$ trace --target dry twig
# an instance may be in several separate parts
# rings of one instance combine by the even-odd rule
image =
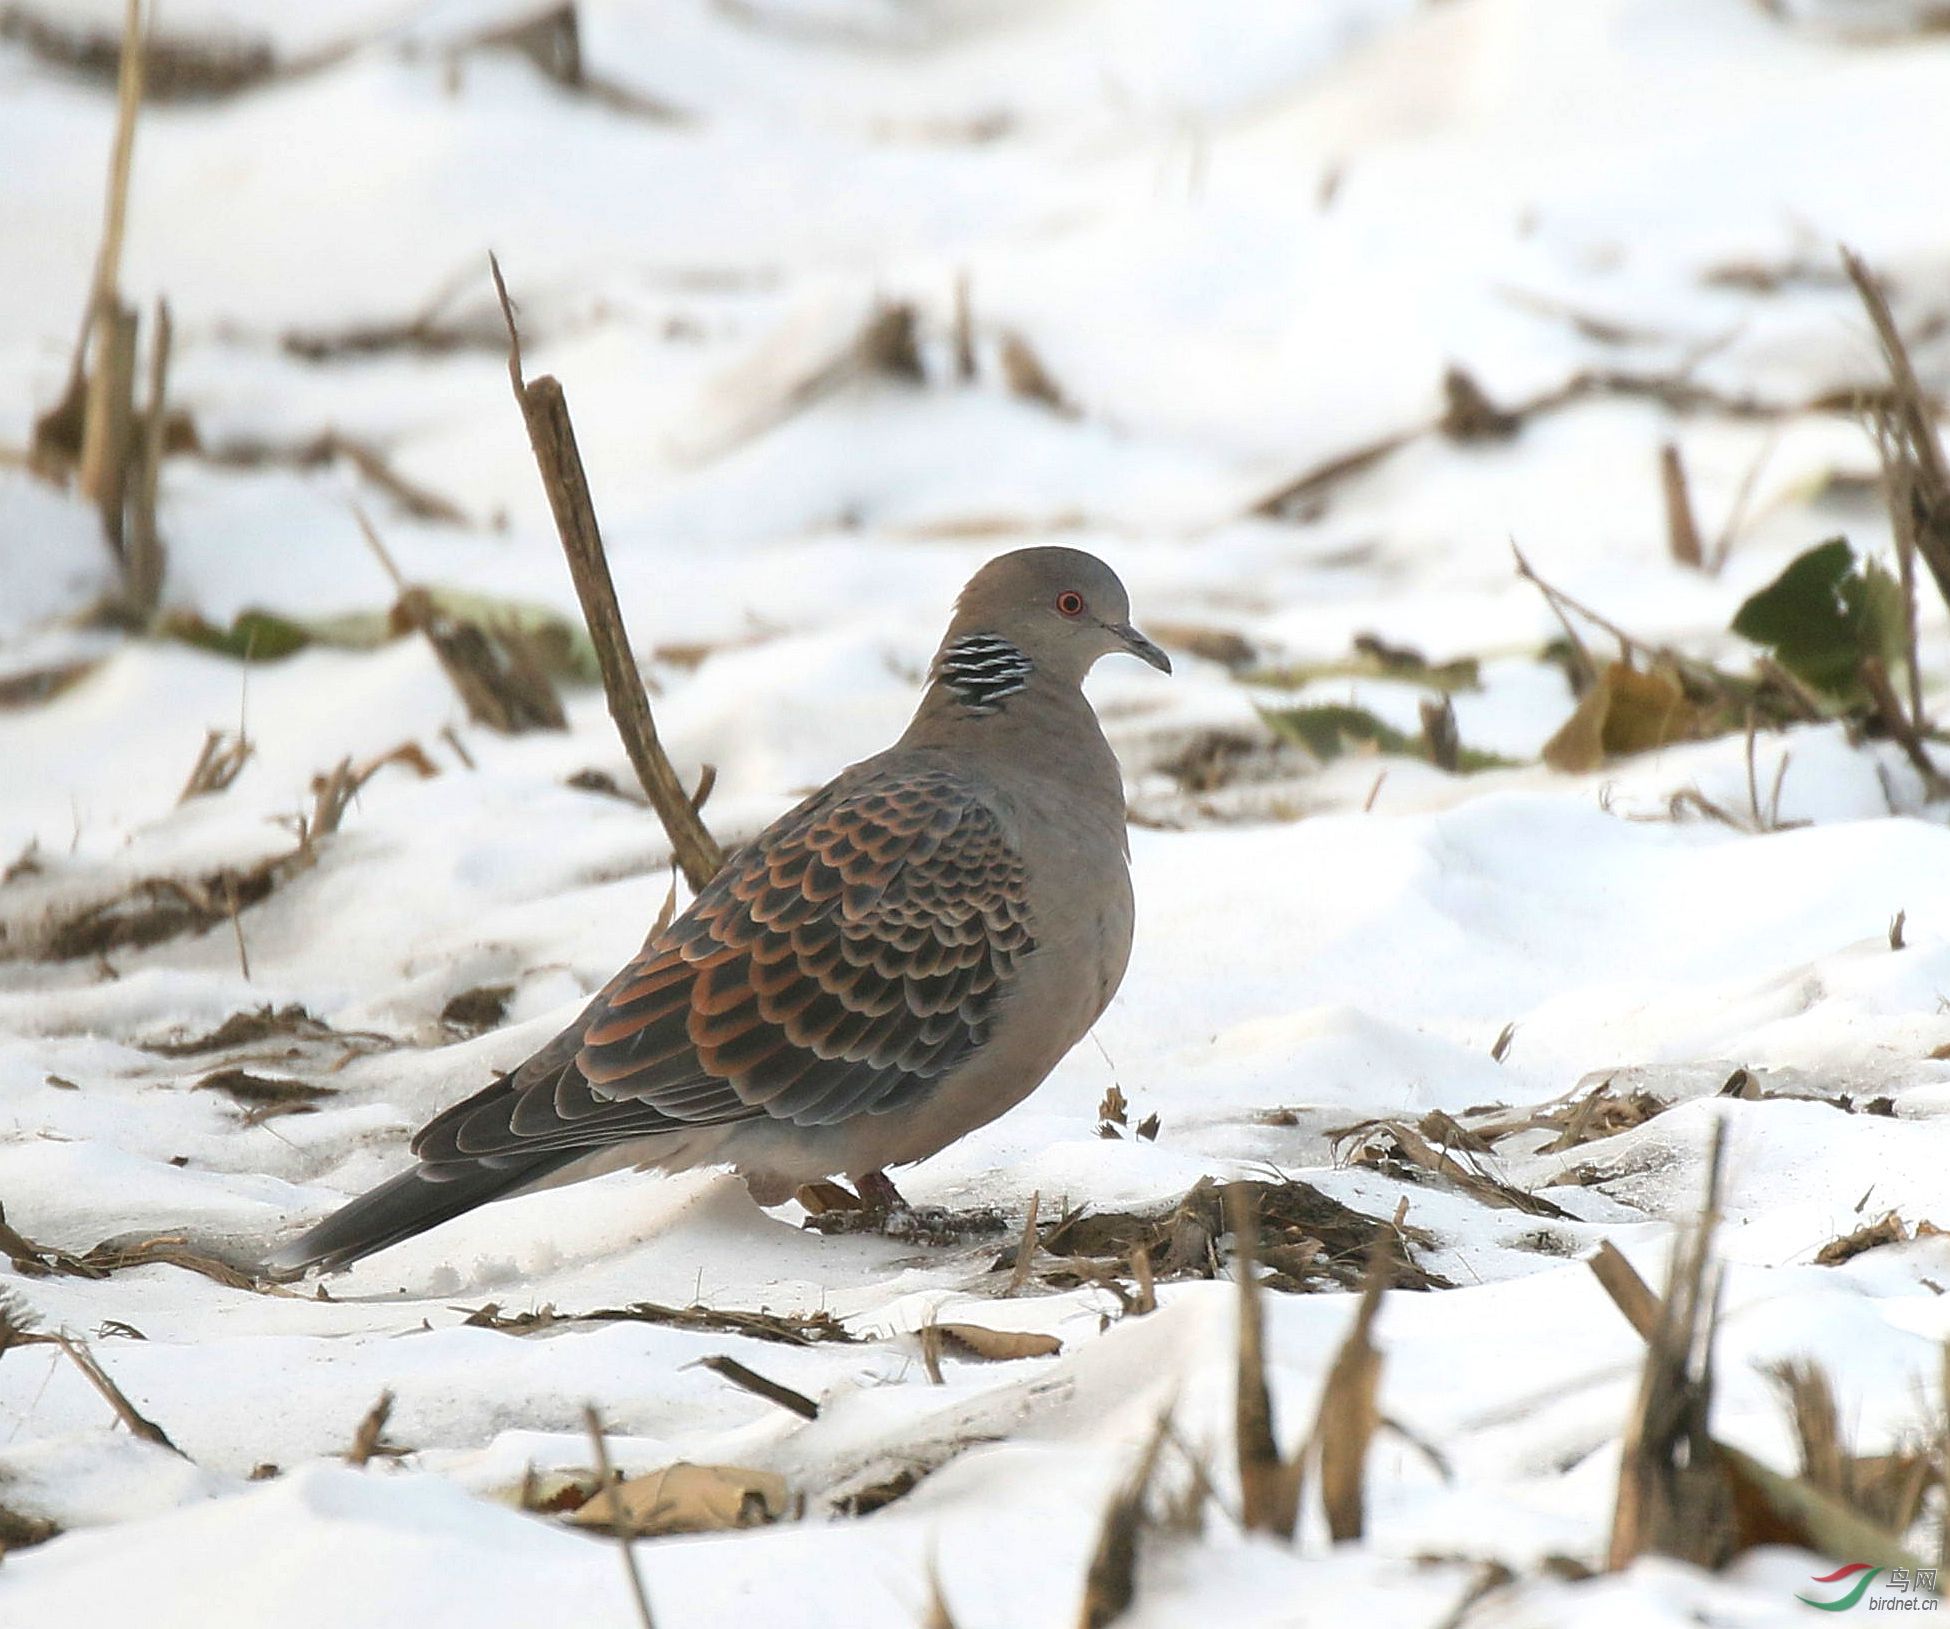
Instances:
[[[647,1594],[637,1563],[622,1502],[612,1494],[613,1531],[621,1551],[640,1629],[655,1629]],[[585,1405],[584,1418],[595,1456],[601,1489],[614,1490],[618,1480],[612,1468],[607,1449],[603,1425],[594,1405]]]
[[[763,1376],[729,1356],[715,1354],[698,1360],[698,1364],[718,1374],[740,1388],[784,1408],[806,1420],[816,1420],[821,1412],[818,1403],[796,1390]]]
[[[725,856],[702,821],[659,742],[644,686],[631,652],[563,389],[551,374],[524,381],[516,316],[497,261],[490,255],[490,266],[509,335],[509,373],[598,659],[610,711],[640,781],[672,842],[673,850],[691,888],[701,890],[721,867]]]

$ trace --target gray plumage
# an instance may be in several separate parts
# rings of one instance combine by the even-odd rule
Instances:
[[[412,1142],[419,1164],[351,1203],[270,1258],[276,1268],[347,1264],[500,1196],[629,1164],[671,1170],[726,1163],[744,1175],[759,1203],[780,1203],[804,1183],[832,1175],[883,1183],[886,1168],[924,1159],[1023,1100],[1095,1022],[1122,980],[1134,928],[1120,772],[1080,684],[1099,656],[1125,650],[1168,673],[1169,659],[1130,625],[1126,591],[1104,563],[1076,550],[1042,546],[994,559],[964,588],[913,721],[892,748],[850,767],[736,853],[696,900],[593,998],[573,1023],[527,1062],[428,1123]]]

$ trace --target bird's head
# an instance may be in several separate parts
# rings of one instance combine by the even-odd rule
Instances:
[[[1005,553],[983,566],[964,588],[935,663],[936,677],[953,686],[959,674],[972,694],[1001,689],[1025,660],[1034,673],[1058,682],[1079,683],[1100,657],[1123,651],[1166,673],[1172,672],[1168,655],[1132,625],[1128,594],[1118,577],[1104,562],[1089,553],[1061,546],[1038,546]]]

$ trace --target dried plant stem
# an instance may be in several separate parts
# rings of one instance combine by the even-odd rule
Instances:
[[[1087,1571],[1079,1618],[1080,1629],[1101,1629],[1125,1615],[1135,1600],[1139,1541],[1148,1519],[1146,1502],[1163,1447],[1171,1432],[1169,1409],[1159,1419],[1131,1475],[1110,1500],[1103,1517],[1098,1542]]]
[[[1563,631],[1570,648],[1573,662],[1577,671],[1575,689],[1580,696],[1597,682],[1599,668],[1569,615],[1570,605],[1559,592],[1537,575],[1513,539],[1511,545],[1519,576],[1538,588]]]
[[[161,1427],[140,1413],[87,1349],[64,1335],[58,1335],[53,1338],[67,1356],[108,1403],[121,1421],[134,1436],[186,1458]]]
[[[106,538],[119,559],[124,555],[123,508],[133,431],[133,398],[137,319],[120,301],[118,288],[137,115],[142,95],[144,61],[142,0],[127,0],[117,86],[117,119],[104,203],[103,230],[93,273],[83,335],[71,371],[71,388],[78,383],[82,390],[80,490],[101,512]]]
[[[964,270],[957,274],[954,287],[953,332],[956,377],[965,383],[973,380],[976,374],[971,293],[969,274]]]
[[[1645,1553],[1663,1554],[1711,1567],[1723,1560],[1735,1538],[1731,1485],[1721,1461],[1722,1450],[1707,1431],[1713,1389],[1712,1354],[1718,1307],[1718,1284],[1710,1272],[1712,1233],[1718,1218],[1725,1139],[1724,1123],[1715,1127],[1705,1198],[1695,1227],[1673,1254],[1667,1289],[1647,1351],[1639,1395],[1625,1432],[1608,1557],[1609,1570],[1620,1570]]]
[[[1378,1394],[1381,1360],[1370,1336],[1390,1274],[1390,1259],[1383,1235],[1377,1234],[1353,1323],[1331,1368],[1322,1394],[1312,1440],[1318,1453],[1322,1504],[1331,1537],[1338,1543],[1360,1539],[1365,1530],[1365,1469],[1368,1450],[1379,1421]]]
[[[1233,1239],[1233,1270],[1238,1289],[1238,1318],[1235,1419],[1237,1465],[1241,1488],[1241,1523],[1249,1530],[1265,1531],[1291,1539],[1297,1525],[1304,1457],[1284,1462],[1276,1440],[1264,1348],[1261,1292],[1254,1266],[1258,1219],[1251,1189],[1235,1181],[1225,1190],[1225,1214]]]
[[[545,666],[518,624],[511,619],[493,628],[446,609],[427,589],[407,583],[362,506],[352,505],[354,518],[397,592],[393,619],[421,631],[472,721],[508,735],[539,729],[566,730],[567,718]]]
[[[236,883],[234,877],[226,877],[225,902],[237,952],[241,976],[248,984],[252,978],[247,946],[241,922],[240,905]]]
[[[1723,570],[1738,539],[1760,475],[1779,443],[1781,432],[1778,425],[1769,431],[1758,453],[1747,466],[1721,529],[1714,542],[1706,568],[1711,575],[1717,576]]]
[[[141,0],[126,0],[122,48],[118,66],[117,119],[104,204],[104,226],[91,282],[90,316],[115,298],[124,241],[136,122],[143,91],[145,62],[144,39],[145,30]]]
[[[1589,1261],[1589,1266],[1618,1309],[1641,1337],[1649,1341],[1657,1332],[1662,1313],[1662,1303],[1614,1244],[1606,1240]]]
[[[1900,495],[1892,492],[1892,509],[1899,507],[1901,497],[1909,501],[1915,546],[1929,568],[1946,603],[1950,605],[1950,471],[1936,432],[1931,412],[1880,284],[1861,257],[1844,247],[1840,255],[1875,330],[1889,370],[1894,400],[1885,411],[1910,478],[1901,484],[1911,489]],[[1899,528],[1906,523],[1903,517],[1894,517]]]
[[[347,1463],[355,1467],[364,1467],[374,1456],[382,1451],[382,1440],[395,1400],[394,1392],[385,1389],[362,1418],[346,1456]]]
[[[84,409],[79,480],[82,493],[99,510],[106,539],[119,561],[125,557],[124,512],[127,478],[134,431],[133,392],[138,324],[135,314],[111,298],[96,307],[91,327],[90,368]]]
[[[807,1420],[816,1420],[821,1412],[818,1403],[796,1390],[769,1379],[729,1356],[713,1355],[698,1360],[699,1365],[713,1371],[740,1388],[775,1404]]]
[[[723,865],[723,853],[705,826],[659,742],[642,679],[632,656],[563,389],[551,374],[524,381],[516,317],[498,262],[490,255],[490,266],[509,335],[509,372],[597,656],[611,715],[645,792],[664,827],[689,885],[701,890]]]
[[[1933,798],[1943,795],[1950,787],[1929,757],[1912,720],[1906,712],[1881,661],[1876,656],[1865,656],[1860,663],[1860,678],[1886,731],[1895,739],[1923,780],[1926,796]]]
[[[1005,1296],[1017,1295],[1027,1281],[1034,1262],[1039,1240],[1037,1225],[1040,1203],[1040,1191],[1033,1192],[1027,1211],[1023,1230],[1009,1280],[1003,1292]]]
[[[1946,1343],[1941,1353],[1939,1407],[1943,1417],[1938,1426],[1938,1482],[1947,1494],[1940,1512],[1940,1524],[1938,1557],[1940,1566],[1950,1567],[1950,1343]]]
[[[165,563],[157,522],[160,476],[165,444],[167,373],[172,343],[173,327],[168,302],[158,299],[151,345],[146,409],[141,419],[139,441],[134,448],[131,467],[132,487],[128,494],[124,589],[129,616],[138,627],[145,627],[153,620],[159,601]]]
[[[610,1492],[613,1530],[621,1551],[640,1629],[655,1629],[648,1598],[631,1541],[623,1500]],[[613,1490],[617,1481],[608,1455],[603,1424],[593,1405],[585,1405],[584,1419],[596,1459],[600,1488],[606,1491]]]
[[[1691,500],[1685,467],[1677,443],[1668,442],[1662,446],[1660,457],[1661,478],[1666,515],[1669,551],[1675,562],[1696,570],[1705,570],[1705,555]]]

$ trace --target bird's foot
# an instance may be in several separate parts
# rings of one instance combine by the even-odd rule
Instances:
[[[905,1199],[883,1172],[872,1172],[857,1181],[857,1194],[834,1182],[820,1182],[803,1186],[796,1195],[808,1214],[804,1227],[825,1234],[873,1234],[904,1242],[943,1247],[966,1243],[975,1238],[1005,1231],[1009,1223],[1000,1211],[988,1206],[961,1212],[938,1206],[915,1206]]]
[[[891,1214],[895,1210],[913,1210],[883,1170],[865,1173],[857,1182],[858,1195],[865,1209]]]

